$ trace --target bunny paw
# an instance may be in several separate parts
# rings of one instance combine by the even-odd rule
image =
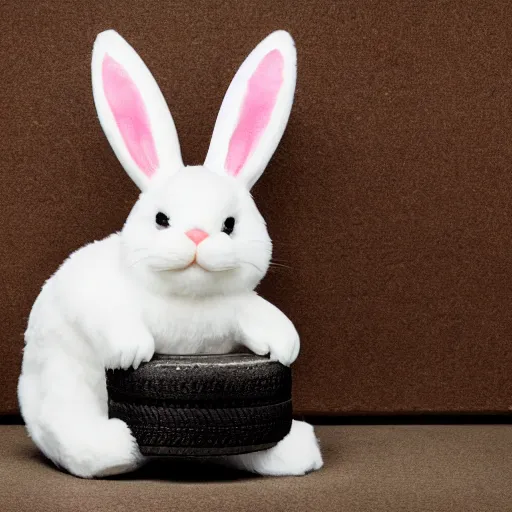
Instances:
[[[263,475],[274,476],[300,476],[319,469],[323,466],[322,455],[312,426],[304,422],[293,420],[290,433],[274,447],[263,451],[233,456],[226,462],[234,467]]]
[[[150,361],[153,356],[155,349],[155,344],[152,335],[143,327],[127,326],[121,329],[117,328],[111,331],[107,337],[107,348],[104,360],[105,367],[113,369],[118,368],[127,369],[131,367],[137,369],[141,363]]]

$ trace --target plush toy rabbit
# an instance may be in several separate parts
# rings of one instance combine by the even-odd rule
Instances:
[[[296,54],[292,38],[284,31],[273,32],[254,49],[237,72],[223,100],[204,166],[184,167],[174,124],[163,96],[149,70],[131,46],[111,29],[98,35],[92,55],[92,79],[95,104],[103,130],[125,170],[142,191],[121,232],[84,247],[72,254],[45,284],[32,309],[28,324],[19,392],[20,407],[30,435],[44,454],[59,466],[80,477],[96,477],[130,471],[145,461],[125,422],[108,418],[105,368],[136,368],[155,353],[184,354],[226,353],[241,345],[289,366],[299,353],[299,337],[289,318],[253,291],[269,267],[272,246],[265,224],[249,192],[270,159],[284,131],[292,105],[296,76]],[[290,433],[275,447],[265,451],[227,457],[228,464],[265,475],[301,475],[322,466],[322,459],[312,426],[294,420]]]

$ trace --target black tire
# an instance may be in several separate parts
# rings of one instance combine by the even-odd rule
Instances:
[[[269,448],[285,437],[291,428],[292,414],[290,369],[266,358],[249,354],[229,354],[225,355],[164,356],[159,355],[136,370],[107,370],[107,386],[109,398],[109,416],[121,419],[129,425],[143,455],[212,456],[245,453]]]

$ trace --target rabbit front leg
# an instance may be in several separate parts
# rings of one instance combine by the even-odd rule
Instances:
[[[69,266],[63,268],[70,274],[56,283],[56,296],[63,296],[62,303],[66,305],[66,317],[73,321],[95,354],[97,359],[102,365],[102,369],[127,369],[131,367],[137,368],[143,362],[149,361],[153,356],[155,349],[154,338],[144,320],[135,290],[114,272],[110,275],[110,270],[99,267],[97,271],[81,272],[81,268],[70,266],[75,260],[69,260]],[[73,289],[66,285],[66,279],[75,282]],[[108,261],[109,257],[108,251],[103,257]]]
[[[101,350],[105,368],[114,369],[118,368],[127,369],[131,367],[137,369],[142,362],[148,362],[153,357],[155,349],[155,344],[153,336],[140,319],[135,316],[125,314],[123,315],[116,315],[110,319],[105,328]]]
[[[238,324],[242,334],[242,343],[253,352],[259,355],[270,354],[270,358],[288,366],[294,362],[298,355],[300,347],[299,336],[292,322],[278,308],[254,293],[247,299],[238,312]]]
[[[283,476],[288,475],[302,475],[321,468],[323,463],[319,445],[312,426],[304,422],[294,420],[289,434],[274,447],[263,451],[252,453],[230,456],[222,461],[231,466],[263,475]],[[250,297],[239,311],[239,316],[238,320],[245,346],[257,354],[262,355],[270,354],[270,358],[278,361],[287,366],[294,362],[298,355],[300,347],[299,336],[293,324],[280,310],[264,299],[255,294]]]

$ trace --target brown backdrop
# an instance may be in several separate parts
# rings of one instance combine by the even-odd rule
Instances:
[[[42,283],[71,250],[120,228],[138,193],[109,148],[95,115],[90,84],[90,52],[96,33],[114,27],[136,47],[155,75],[173,111],[186,163],[200,163],[206,153],[217,110],[234,71],[256,43],[274,29],[287,28],[297,41],[299,74],[296,100],[286,135],[255,195],[275,241],[275,258],[290,266],[268,274],[261,291],[293,318],[304,340],[301,356],[295,367],[295,403],[298,413],[472,412],[507,411],[512,403],[512,336],[511,209],[511,9],[508,1],[324,1],[125,1],[5,0],[0,7],[0,140],[1,170],[0,229],[0,366],[0,409],[4,414],[17,411],[15,392],[27,315]]]

